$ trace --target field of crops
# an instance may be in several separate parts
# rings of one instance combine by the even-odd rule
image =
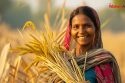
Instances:
[[[42,80],[37,77],[36,75],[40,76],[39,75],[40,72],[37,68],[33,67],[28,71],[27,72],[23,70],[30,64],[30,63],[34,57],[32,55],[28,56],[26,56],[20,57],[15,54],[17,53],[13,53],[7,49],[18,46],[23,42],[24,42],[21,37],[20,32],[19,34],[18,30],[14,31],[9,28],[10,27],[5,24],[1,24],[0,27],[0,52],[2,52],[0,57],[0,62],[1,60],[0,67],[1,65],[0,74],[1,79],[0,81],[3,83],[35,83],[36,80]],[[125,60],[125,33],[119,33],[115,34],[109,31],[104,31],[102,32],[102,36],[104,47],[104,48],[112,52],[116,58],[119,64],[121,72],[122,78],[125,76],[125,64],[124,66]],[[28,32],[26,31],[22,34],[26,34]],[[125,82],[125,80],[122,79],[123,83]],[[1,51],[4,49],[2,48],[6,49],[7,50]],[[5,45],[7,46],[5,48],[4,48]],[[4,55],[6,55],[6,58],[5,56],[1,56]],[[8,44],[9,43],[11,44]]]

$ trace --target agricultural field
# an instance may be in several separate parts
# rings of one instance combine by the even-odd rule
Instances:
[[[31,56],[25,55],[27,56],[21,56],[15,55],[17,54],[8,49],[11,48],[21,45],[22,42],[26,42],[23,40],[22,40],[21,36],[18,30],[11,30],[11,29],[8,25],[4,24],[1,24],[0,27],[0,50],[1,54],[0,59],[2,62],[0,66],[2,67],[4,67],[0,69],[0,71],[1,83],[34,83],[39,80],[43,80],[39,78],[41,77],[38,77],[40,72],[42,72],[40,69],[33,67],[27,71],[24,70],[30,63],[34,57],[35,56],[29,55]],[[120,69],[123,83],[125,82],[125,80],[123,78],[125,75],[125,64],[124,66],[125,60],[125,37],[125,33],[118,33],[116,34],[111,32],[107,30],[108,31],[103,31],[102,34],[103,44],[104,48],[112,52],[112,53],[116,58],[118,62]],[[26,31],[22,33],[27,35],[27,29]],[[5,57],[1,55],[6,55],[6,57]],[[4,50],[4,51],[1,50],[5,49]],[[6,46],[5,48],[3,47]],[[46,79],[42,79],[44,80]],[[6,53],[3,53],[4,52]]]

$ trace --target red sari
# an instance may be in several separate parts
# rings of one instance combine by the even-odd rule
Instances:
[[[100,49],[96,49],[92,50],[89,52],[88,51],[88,55],[86,65],[86,70],[91,69],[89,68],[94,68],[96,74],[96,78],[98,82],[99,83],[121,83],[121,79],[119,67],[115,58],[110,52],[105,50],[101,48]],[[85,55],[77,57],[75,57],[75,59],[77,62],[80,68],[83,68],[84,66]]]
[[[96,80],[97,78],[98,83],[115,83],[114,80],[114,76],[112,70],[112,69],[109,63],[105,64],[102,64],[98,66],[97,66],[93,69],[95,69],[96,76]]]

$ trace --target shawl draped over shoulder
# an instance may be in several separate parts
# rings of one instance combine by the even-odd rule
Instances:
[[[104,49],[100,48],[101,49],[96,49],[92,50],[87,53],[87,58],[86,62],[87,60],[86,65],[86,70],[88,70],[88,69],[96,66],[99,65],[107,63],[112,63],[110,65],[112,69],[113,74],[115,83],[121,83],[121,80],[119,67],[117,62],[114,56],[108,51]],[[76,61],[80,68],[83,68],[84,65],[85,55],[82,55],[78,57],[74,57]],[[73,50],[72,53],[74,53]]]

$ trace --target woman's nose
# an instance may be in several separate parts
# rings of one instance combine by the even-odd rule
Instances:
[[[85,28],[84,28],[81,26],[80,25],[79,32],[80,33],[84,33],[85,32]]]

